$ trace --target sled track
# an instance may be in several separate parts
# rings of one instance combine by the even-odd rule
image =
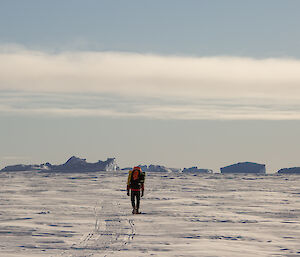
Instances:
[[[71,246],[71,253],[64,255],[68,252],[66,252],[61,256],[71,256],[75,257],[84,256],[92,256],[96,253],[98,257],[100,253],[104,256],[108,256],[109,252],[121,251],[123,249],[127,249],[129,243],[133,240],[136,233],[135,227],[133,219],[128,219],[128,215],[122,210],[118,202],[101,201],[96,203],[96,206],[94,207],[95,223],[93,230],[82,237],[78,243]],[[94,251],[97,250],[97,253]]]

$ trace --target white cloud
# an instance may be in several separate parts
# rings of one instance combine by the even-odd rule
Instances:
[[[299,111],[300,89],[300,61],[291,59],[257,59],[234,57],[187,57],[167,56],[127,53],[99,52],[74,52],[55,54],[17,49],[2,49],[0,53],[0,113],[5,113],[91,116],[99,116],[140,117],[174,119],[300,119]]]

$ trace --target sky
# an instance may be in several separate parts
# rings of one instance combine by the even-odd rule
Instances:
[[[109,157],[116,157],[120,167],[142,164],[158,164],[179,168],[195,166],[212,169],[217,173],[222,166],[244,161],[251,161],[266,164],[268,173],[275,172],[281,168],[299,166],[300,96],[300,33],[299,0],[265,0],[261,1],[217,0],[111,1],[92,0],[80,1],[0,0],[0,168],[13,164],[50,162],[54,164],[65,162],[70,156],[75,155],[91,161],[104,160]]]

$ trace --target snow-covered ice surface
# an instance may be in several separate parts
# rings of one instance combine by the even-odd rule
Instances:
[[[14,173],[0,173],[0,256],[79,256],[220,256],[224,257],[241,256],[300,256],[300,176],[286,175],[240,175],[157,173],[147,174],[145,195],[141,204],[142,215],[132,215],[129,197],[125,193],[127,174],[123,172],[118,173],[104,172],[81,174],[53,174],[29,172],[16,172]]]

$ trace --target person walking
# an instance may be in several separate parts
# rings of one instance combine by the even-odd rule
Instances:
[[[144,188],[145,174],[140,167],[136,166],[131,170],[129,171],[127,185],[127,196],[131,195],[131,202],[133,210],[132,211],[133,214],[140,214],[141,212],[139,211],[140,205],[140,198],[144,196]]]

